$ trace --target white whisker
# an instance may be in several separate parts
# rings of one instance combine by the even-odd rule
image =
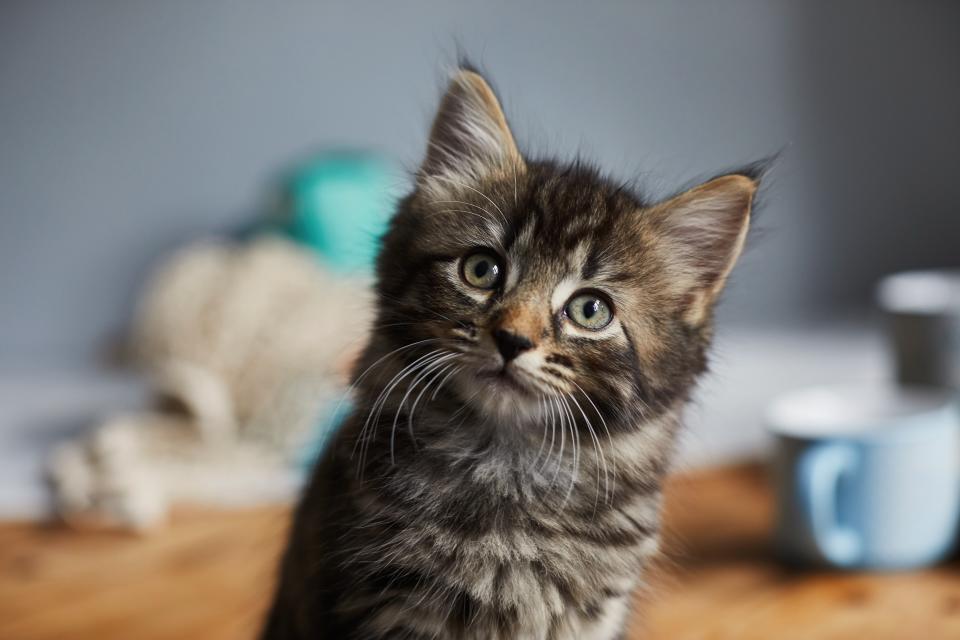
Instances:
[[[579,479],[580,445],[579,431],[577,429],[573,415],[568,403],[564,397],[559,397],[563,409],[567,416],[569,426],[571,433],[571,447],[573,451],[573,471],[569,485],[562,506],[565,506],[571,497],[573,489]]]
[[[449,182],[459,187],[467,189],[476,193],[485,199],[496,208],[504,224],[509,225],[508,221],[505,215],[498,205],[490,198],[485,194],[475,188],[463,183],[461,183],[449,176],[440,175],[435,177]]]
[[[371,407],[361,432],[360,437],[364,436],[372,424],[374,432],[367,436],[361,449],[358,471],[362,471],[370,441],[375,436],[376,424],[379,420],[383,405],[391,392],[397,385],[425,361],[443,354],[442,350],[437,349],[421,356],[395,374],[380,393]]]
[[[612,440],[612,435],[602,413],[586,391],[577,383],[572,380],[570,382],[576,386],[593,408],[599,418],[607,436],[608,442]],[[616,467],[616,458],[614,457],[612,470],[611,472],[614,490],[615,489],[617,476]]]
[[[396,428],[399,420],[399,416],[408,398],[420,382],[440,367],[446,362],[457,357],[457,354],[446,354],[430,360],[428,364],[424,365],[410,383],[402,398],[398,404],[392,424],[391,431],[390,449],[391,453],[391,461],[393,464],[394,458],[394,441]],[[412,432],[412,412],[408,414],[410,431]]]
[[[571,393],[567,396],[573,401],[583,418],[593,441],[595,451],[603,469],[605,489],[605,499],[609,501],[609,475],[605,458],[597,436],[589,419],[579,403]],[[597,502],[599,499],[600,467],[597,467]]]
[[[373,369],[390,357],[400,352],[428,342],[439,342],[438,338],[429,338],[405,345],[391,351],[379,358],[362,372],[348,387],[341,396],[334,410],[331,414],[331,422],[338,413],[348,396]],[[361,431],[354,446],[353,452],[351,454],[351,460],[356,451],[356,448],[362,437],[364,431]]]
[[[457,366],[446,375],[441,381],[438,385],[434,392],[431,396],[430,401],[435,400],[439,392],[442,388],[448,379],[453,375],[457,374],[464,367],[460,366]]]
[[[565,447],[566,435],[566,421],[560,405],[560,399],[556,396],[552,396],[557,406],[557,413],[559,421],[559,425],[558,429],[560,433],[560,444],[558,456],[558,465],[553,478],[551,481],[551,485],[556,481],[563,466],[563,455]]]

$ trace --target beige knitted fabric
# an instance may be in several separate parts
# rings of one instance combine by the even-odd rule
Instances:
[[[314,436],[318,421],[343,397],[349,363],[364,341],[371,322],[371,295],[368,279],[335,276],[324,269],[315,255],[280,237],[264,236],[244,245],[213,241],[190,246],[173,255],[149,280],[133,321],[130,349],[151,380],[159,401],[157,409],[137,415],[118,416],[95,428],[89,437],[61,446],[49,466],[60,512],[69,522],[105,524],[142,529],[161,523],[171,502],[240,503],[274,497],[293,474],[290,465]]]

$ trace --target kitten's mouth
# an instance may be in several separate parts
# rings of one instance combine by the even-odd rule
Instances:
[[[479,371],[478,376],[483,379],[493,382],[496,387],[509,389],[520,393],[527,396],[533,395],[531,389],[506,365],[497,369],[488,369]]]

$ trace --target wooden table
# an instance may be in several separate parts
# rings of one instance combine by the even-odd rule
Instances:
[[[795,572],[782,567],[770,558],[767,536],[772,512],[770,494],[763,471],[754,465],[684,474],[669,483],[667,503],[665,557],[657,566],[650,588],[638,597],[639,614],[630,639],[680,640],[905,639],[960,638],[960,564],[954,562],[929,571],[880,575]],[[253,638],[261,616],[288,521],[288,509],[277,507],[234,512],[178,511],[170,528],[144,539],[120,534],[75,533],[56,528],[14,523],[0,525],[0,640],[228,640]]]

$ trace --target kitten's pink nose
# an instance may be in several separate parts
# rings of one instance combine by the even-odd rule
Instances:
[[[498,349],[506,364],[516,358],[519,354],[532,348],[534,344],[529,338],[503,329],[498,329],[493,332],[493,337]]]

